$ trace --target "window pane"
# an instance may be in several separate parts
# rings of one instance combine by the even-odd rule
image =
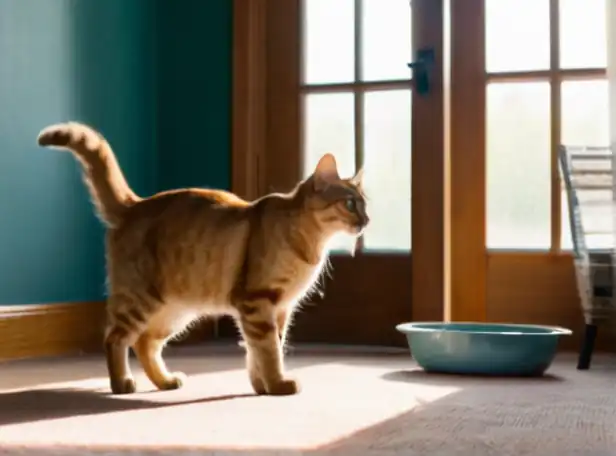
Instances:
[[[377,80],[410,79],[410,73],[407,63],[412,59],[411,36],[411,10],[408,0],[364,0],[362,15],[362,48],[363,53],[362,60],[362,80]]]
[[[606,0],[560,0],[560,59],[562,68],[592,68],[605,67],[607,63],[606,11]]]
[[[593,146],[609,146],[609,111],[608,84],[606,80],[592,80],[590,81],[564,81],[561,86],[562,108],[562,122],[561,143],[568,145]],[[566,195],[563,188],[561,203],[562,225],[561,232],[561,247],[568,250],[572,248],[571,232],[568,219],[569,215]],[[613,236],[599,235],[594,235],[587,238],[587,244],[589,248],[607,248],[613,244]],[[594,191],[582,191],[579,200],[588,199],[606,201],[606,192]],[[589,226],[589,229],[598,230],[603,229],[598,226]]]
[[[568,145],[595,146],[607,146],[609,142],[609,114],[608,107],[609,97],[607,80],[601,78],[600,80],[572,81],[566,81],[561,84],[562,110],[562,125],[561,142]]]
[[[334,154],[337,160],[340,176],[345,177],[351,177],[355,172],[354,94],[350,93],[336,93],[332,94],[310,94],[305,97],[304,112],[304,162],[303,176],[306,177],[313,172],[321,156],[328,152]],[[349,250],[354,245],[353,238],[343,236],[334,243],[333,249]]]
[[[350,82],[354,80],[354,30],[355,26],[354,9],[354,0],[304,0],[304,70],[304,83],[309,84]]]
[[[538,70],[548,69],[550,64],[550,35],[549,0],[485,0],[486,31],[486,71],[491,72],[500,72]]]
[[[368,200],[368,209],[371,221],[364,235],[364,245],[366,249],[397,250],[409,251],[411,247],[411,90],[393,90],[366,93],[364,107],[364,185]]]
[[[546,249],[550,247],[550,221],[551,215],[550,198],[550,88],[547,82],[527,83],[502,83],[488,84],[487,92],[487,247],[495,249]]]

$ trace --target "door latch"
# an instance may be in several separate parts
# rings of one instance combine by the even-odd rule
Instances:
[[[434,48],[423,48],[416,51],[416,60],[407,64],[408,68],[412,69],[412,79],[415,92],[420,95],[425,95],[429,94],[430,90],[431,77],[433,70],[435,59],[435,53]]]

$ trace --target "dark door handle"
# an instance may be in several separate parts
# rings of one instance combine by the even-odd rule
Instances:
[[[414,71],[412,79],[414,88],[417,94],[422,95],[427,95],[430,91],[430,87],[431,77],[435,60],[435,53],[433,48],[423,48],[416,51],[416,60],[407,64],[408,68]]]

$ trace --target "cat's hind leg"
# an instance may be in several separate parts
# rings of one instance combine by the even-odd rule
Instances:
[[[107,305],[108,319],[104,343],[107,366],[111,389],[114,394],[129,394],[136,391],[136,384],[129,365],[129,349],[140,336],[146,327],[151,314],[155,311],[155,306],[131,294],[123,293],[112,293],[109,298]]]
[[[141,334],[133,346],[133,349],[145,372],[152,383],[160,390],[174,390],[182,387],[185,382],[186,377],[184,373],[178,372],[170,373],[167,368],[163,359],[162,354],[166,341],[172,334],[158,334],[147,331]]]
[[[136,384],[131,372],[128,359],[129,341],[129,335],[121,326],[110,326],[107,331],[104,344],[107,366],[111,389],[113,394],[129,394],[136,392]]]
[[[124,295],[116,294],[109,297],[107,305],[108,315],[107,327],[105,332],[104,345],[107,367],[111,389],[113,394],[129,394],[136,392],[136,384],[129,365],[129,347],[138,336],[142,329],[145,318],[138,312],[134,310],[134,303],[130,297]]]

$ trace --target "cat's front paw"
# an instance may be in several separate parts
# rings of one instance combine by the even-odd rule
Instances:
[[[164,383],[160,385],[160,390],[173,390],[180,389],[186,382],[187,377],[184,373],[180,372],[175,372],[170,375],[170,377],[166,379]]]
[[[121,395],[122,394],[131,394],[136,392],[136,383],[134,379],[129,377],[130,378],[112,379],[110,382],[111,389],[113,394]]]
[[[283,379],[275,383],[266,386],[266,390],[267,394],[272,395],[293,395],[297,394],[301,391],[301,387],[298,381],[294,379]]]
[[[267,394],[267,392],[264,383],[256,369],[250,369],[249,374],[250,382],[254,391],[258,395],[263,395]]]

